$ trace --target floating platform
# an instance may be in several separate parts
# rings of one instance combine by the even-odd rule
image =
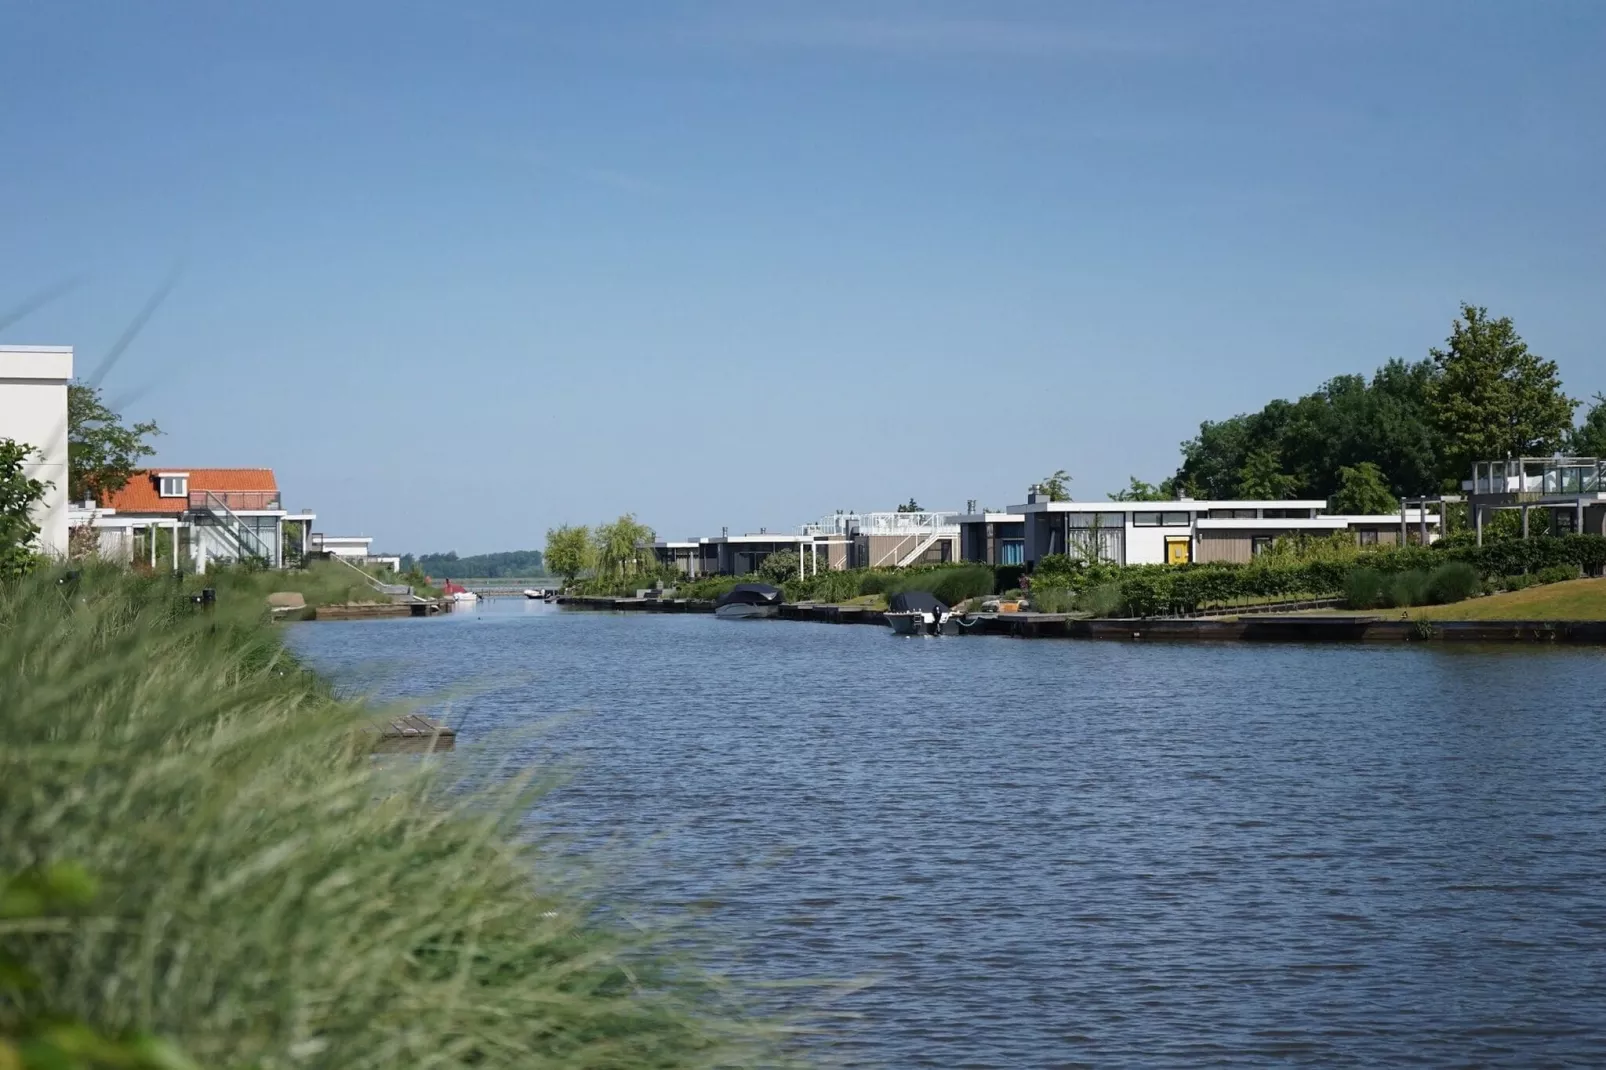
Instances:
[[[382,752],[404,751],[415,752],[437,752],[455,749],[455,730],[441,722],[416,714],[409,714],[374,724],[375,731],[379,738],[375,750]]]

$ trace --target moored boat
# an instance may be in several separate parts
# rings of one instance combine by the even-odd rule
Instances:
[[[748,619],[776,617],[784,597],[781,591],[767,584],[745,583],[736,586],[715,600],[715,616],[722,619]]]
[[[918,635],[941,634],[944,626],[952,615],[947,605],[928,592],[913,591],[895,593],[888,599],[888,611],[883,615],[894,633],[900,635]]]

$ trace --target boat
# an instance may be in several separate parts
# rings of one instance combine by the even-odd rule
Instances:
[[[893,632],[899,635],[918,635],[941,634],[944,626],[952,615],[947,605],[928,592],[912,591],[895,593],[888,599],[888,609],[884,615]]]
[[[536,600],[544,600],[548,596],[546,591],[535,589],[524,589],[522,593],[527,599]]]
[[[741,619],[772,618],[778,615],[783,596],[780,590],[770,585],[757,583],[742,583],[715,599],[715,616],[722,619]]]
[[[443,595],[447,598],[456,606],[472,605],[478,602],[478,594],[448,580],[443,585]]]

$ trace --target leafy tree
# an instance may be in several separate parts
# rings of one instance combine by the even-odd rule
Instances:
[[[41,528],[33,521],[32,510],[42,499],[49,484],[29,477],[23,469],[30,459],[38,456],[37,450],[9,439],[0,439],[0,578],[12,578],[27,572],[36,558],[32,543]]]
[[[901,513],[917,513],[923,511],[923,508],[912,495],[907,503],[897,506],[896,512]]]
[[[1364,461],[1352,467],[1346,466],[1339,469],[1340,486],[1332,499],[1332,508],[1336,513],[1348,515],[1371,515],[1392,513],[1398,509],[1399,501],[1387,486],[1380,468],[1373,463]]]
[[[97,388],[74,382],[68,386],[69,496],[71,501],[100,500],[125,486],[142,458],[154,455],[155,450],[145,439],[160,433],[156,423],[148,421],[124,427],[120,417],[105,405]]]
[[[1577,402],[1563,394],[1557,364],[1532,353],[1517,333],[1509,316],[1492,320],[1485,308],[1464,303],[1443,349],[1433,348],[1430,355],[1440,374],[1428,391],[1432,419],[1443,438],[1440,475],[1445,478],[1465,477],[1474,461],[1529,455],[1547,455],[1567,440]]]
[[[1281,462],[1275,452],[1267,447],[1250,452],[1240,470],[1236,497],[1258,500],[1280,500],[1292,496],[1301,481],[1297,477],[1284,473]]]
[[[1574,428],[1571,433],[1568,448],[1573,455],[1601,458],[1606,458],[1606,394],[1597,393],[1581,425]]]
[[[1070,501],[1069,486],[1071,479],[1064,470],[1058,470],[1038,484],[1038,488],[1051,502]]]
[[[762,561],[757,570],[758,575],[773,584],[780,584],[799,575],[800,563],[799,555],[792,551],[780,551],[770,554]],[[917,510],[899,510],[903,511],[919,511]]]
[[[566,584],[571,584],[582,573],[592,567],[595,559],[592,534],[586,526],[563,525],[547,531],[544,560],[547,567],[562,578]]]
[[[598,525],[593,534],[596,565],[600,574],[607,577],[623,577],[651,567],[653,530],[635,519],[634,514],[624,514],[612,523]]]
[[[1135,476],[1130,476],[1128,488],[1110,494],[1109,499],[1113,501],[1132,501],[1136,502],[1170,500],[1174,494],[1167,489],[1164,483],[1157,485],[1147,483],[1140,480]]]

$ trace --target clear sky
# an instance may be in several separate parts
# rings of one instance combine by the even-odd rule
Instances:
[[[0,342],[76,345],[82,371],[97,364],[176,263],[179,282],[104,383],[128,417],[158,419],[162,464],[274,467],[291,507],[316,509],[328,533],[373,535],[390,552],[539,548],[547,526],[634,513],[668,537],[788,527],[834,509],[1017,503],[1029,482],[1064,467],[1079,499],[1170,473],[1196,425],[1441,342],[1462,298],[1510,316],[1580,398],[1606,388],[1600,317],[1606,306],[1606,2],[1167,2],[533,2],[0,0],[0,316],[52,282],[78,276],[77,288],[0,333]]]

